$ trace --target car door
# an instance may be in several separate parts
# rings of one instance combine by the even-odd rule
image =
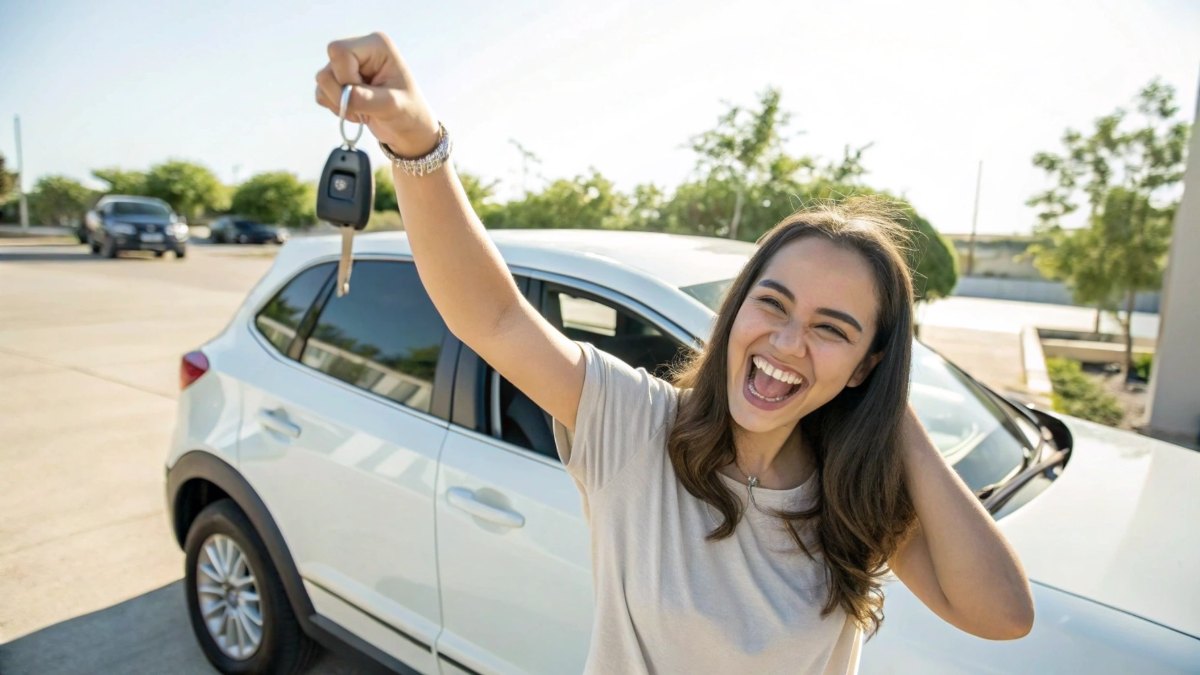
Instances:
[[[438,561],[441,581],[443,632],[436,645],[444,673],[478,672],[552,674],[582,672],[590,638],[593,605],[588,531],[576,488],[557,457],[547,415],[464,346],[457,371],[451,425],[440,463],[437,492]],[[573,338],[606,344],[634,358],[663,351],[673,356],[680,344],[614,299],[579,291],[566,284],[549,285],[535,279],[526,286],[532,304],[542,307],[548,319]],[[658,362],[634,362],[654,370]]]
[[[456,353],[457,346],[424,292],[411,261],[356,261],[350,295],[335,297],[331,263],[301,273],[259,312],[255,327],[264,353],[246,379],[239,447],[240,469],[271,511],[287,543],[318,614],[367,640],[383,651],[425,672],[437,672],[431,648],[440,626],[434,535],[434,490],[438,454],[446,435],[449,390]],[[313,286],[318,286],[311,311],[303,312]]]

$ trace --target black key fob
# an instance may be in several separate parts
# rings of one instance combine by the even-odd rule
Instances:
[[[318,218],[337,225],[348,226],[358,230],[364,229],[371,215],[374,199],[374,179],[368,155],[360,149],[339,147],[331,153],[325,165],[318,187],[316,214]]]

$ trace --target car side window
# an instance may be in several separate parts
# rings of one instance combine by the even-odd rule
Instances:
[[[333,269],[332,262],[312,267],[302,272],[294,278],[267,303],[255,318],[256,327],[278,351],[286,354],[298,331],[301,322],[329,277]]]
[[[666,377],[672,363],[688,352],[686,348],[648,322],[622,307],[563,287],[545,286],[542,295],[542,312],[553,325],[573,340],[589,342],[623,360],[635,368],[641,367],[661,377]],[[491,434],[513,444],[556,459],[557,455],[553,440],[550,417],[510,383],[492,370],[489,377],[488,397]]]
[[[659,377],[665,377],[676,359],[680,358],[685,348],[646,321],[625,309],[570,289],[554,286],[546,286],[543,291],[542,307],[546,318],[572,340],[591,343],[598,348],[619,358],[635,368],[643,368]]]
[[[300,360],[304,364],[350,384],[424,412],[430,411],[434,375],[447,328],[425,291],[413,263],[393,261],[359,261],[354,264],[350,293],[342,297],[330,296],[306,342]]]

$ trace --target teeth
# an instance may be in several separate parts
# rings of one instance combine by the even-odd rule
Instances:
[[[759,356],[754,356],[753,361],[754,365],[769,376],[780,381],[793,385],[800,384],[803,380],[800,376],[780,370],[774,367],[767,361],[763,358]]]

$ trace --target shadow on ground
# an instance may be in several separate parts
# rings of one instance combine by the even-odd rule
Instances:
[[[172,673],[178,675],[210,675],[216,672],[205,658],[196,641],[188,620],[182,581],[178,581],[108,608],[62,622],[0,645],[0,672],[5,675],[122,673],[129,675]],[[334,675],[344,675],[360,672],[340,657],[325,652],[308,672]]]

